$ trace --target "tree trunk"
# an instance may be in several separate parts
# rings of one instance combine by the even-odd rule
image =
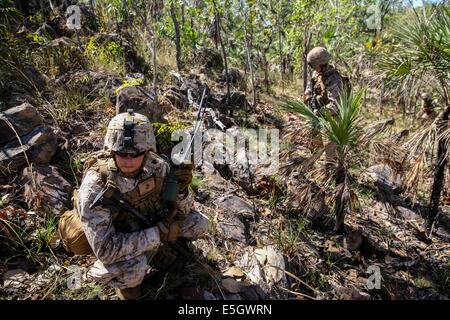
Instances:
[[[280,20],[280,16],[279,14],[281,9],[279,8],[277,11],[277,19],[278,39],[278,45],[280,64],[281,79],[282,89],[282,93],[284,94],[285,85],[284,80],[284,67],[282,55],[281,44],[281,33]],[[281,2],[279,2],[279,3],[281,7]]]
[[[438,141],[438,149],[436,163],[436,167],[434,173],[434,177],[431,194],[427,225],[428,230],[430,230],[437,215],[439,208],[439,203],[444,183],[445,171],[448,161],[447,151],[448,141],[445,137],[441,137]],[[450,105],[447,105],[445,109],[441,113],[436,121],[438,129],[438,136],[442,135],[442,134],[449,126]]]
[[[312,33],[309,33],[309,32],[306,26],[305,28],[304,39],[304,45],[303,60],[304,65],[303,76],[303,92],[301,92],[302,95],[306,91],[307,85],[307,67],[308,69],[307,60],[307,55],[309,51],[310,41],[311,41]]]
[[[181,59],[181,53],[180,36],[180,32],[179,25],[177,20],[176,13],[173,3],[174,2],[171,2],[170,7],[170,12],[172,20],[174,25],[175,33],[176,56],[176,58],[178,72],[182,73],[181,72],[183,68],[183,67]]]
[[[252,108],[254,109],[256,105],[256,94],[254,76],[252,64],[252,60],[251,60],[249,44],[247,40],[247,30],[246,26],[247,18],[247,12],[245,12],[244,21],[244,33],[246,48],[248,64],[250,69],[251,76],[252,90]]]
[[[183,3],[181,7],[182,19],[182,25],[185,26],[185,4],[183,0]]]
[[[216,13],[217,28],[218,34],[217,32],[217,37],[221,46],[224,59],[225,71],[226,82],[227,90],[226,103],[228,108],[230,108],[229,111],[229,115],[231,116],[233,115],[233,111],[230,107],[230,83],[229,78],[227,61],[227,57],[225,49],[220,33],[220,17],[219,12],[217,8],[215,0],[212,0],[214,8]]]
[[[343,187],[336,198],[335,207],[335,224],[334,231],[337,233],[342,233],[344,224],[345,212],[345,199],[343,199],[345,190]],[[336,187],[340,185],[345,182],[345,174],[344,165],[342,161],[338,158],[338,166],[336,170],[336,178],[335,183]]]

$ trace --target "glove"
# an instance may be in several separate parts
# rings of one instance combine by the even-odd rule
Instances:
[[[156,225],[158,227],[160,235],[160,240],[163,241],[175,241],[178,237],[180,235],[183,224],[182,220],[174,220],[173,216],[169,217],[167,217],[158,222]]]
[[[184,164],[183,167],[176,171],[175,174],[177,177],[179,181],[180,185],[179,193],[183,193],[192,181],[192,172],[194,168],[194,166],[191,162],[191,164]]]

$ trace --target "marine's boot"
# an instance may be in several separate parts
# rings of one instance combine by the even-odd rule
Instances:
[[[131,288],[117,289],[116,287],[116,293],[122,301],[123,300],[137,300],[141,295],[141,288],[139,284],[138,286]]]

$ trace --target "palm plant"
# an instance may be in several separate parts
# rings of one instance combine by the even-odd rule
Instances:
[[[449,103],[449,90],[448,90],[450,63],[450,13],[448,8],[443,5],[438,5],[434,9],[427,17],[420,15],[414,10],[414,15],[406,21],[396,26],[392,34],[392,46],[390,46],[390,50],[386,50],[377,64],[380,75],[390,86],[398,88],[417,87],[422,88],[435,82],[439,84],[436,88],[446,105]]]
[[[304,173],[310,169],[315,161],[320,158],[321,154],[333,150],[335,145],[337,151],[332,163],[327,163],[326,169],[332,169],[326,181],[328,185],[334,182],[335,186],[331,201],[334,202],[334,211],[336,218],[334,230],[339,233],[343,229],[345,212],[348,207],[356,209],[359,205],[357,197],[352,188],[352,184],[353,180],[349,172],[351,151],[361,144],[362,131],[360,125],[361,119],[359,113],[361,101],[364,93],[364,89],[356,93],[352,90],[349,94],[343,90],[340,101],[337,104],[338,110],[336,115],[332,115],[326,108],[317,115],[303,103],[289,102],[285,107],[287,110],[297,112],[310,122],[310,124],[318,130],[324,139],[330,141],[327,145],[300,164]]]
[[[433,222],[439,211],[439,202],[444,183],[446,167],[448,163],[449,134],[448,134],[450,110],[449,89],[450,51],[450,13],[448,7],[442,4],[432,7],[433,11],[427,14],[420,15],[414,10],[414,17],[404,24],[397,26],[393,34],[394,48],[395,54],[388,52],[382,57],[378,66],[389,83],[399,86],[417,85],[421,87],[427,85],[433,84],[433,80],[437,84],[436,88],[445,106],[435,121],[421,130],[408,141],[406,150],[411,150],[410,157],[414,157],[417,153],[432,153],[437,146],[437,154],[434,171],[434,176],[430,199],[427,228],[431,231]],[[407,176],[409,183],[416,184],[423,174],[416,174],[423,171],[417,162],[423,162],[424,158],[419,155],[411,171]]]

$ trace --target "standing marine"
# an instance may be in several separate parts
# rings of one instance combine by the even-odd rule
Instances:
[[[329,52],[323,47],[319,46],[314,48],[308,53],[307,58],[308,66],[314,70],[311,80],[306,89],[304,95],[304,103],[309,106],[314,105],[314,112],[319,115],[321,110],[326,109],[334,116],[338,113],[338,105],[344,85],[344,79],[340,74],[335,67],[329,64],[330,56]],[[337,151],[334,143],[330,141],[325,142],[333,144],[326,151],[326,157],[327,167],[329,167]],[[322,138],[317,128],[313,134],[313,143],[318,147],[323,147],[324,145]]]

